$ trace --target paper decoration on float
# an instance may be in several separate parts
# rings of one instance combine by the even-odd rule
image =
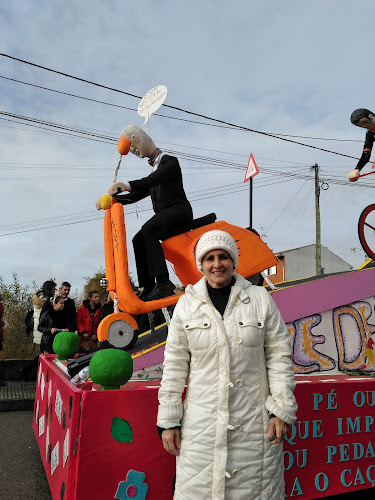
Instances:
[[[133,440],[133,432],[131,427],[129,423],[125,420],[121,418],[117,417],[113,417],[112,422],[111,432],[113,439],[119,442],[126,443],[131,443]]]
[[[41,374],[40,389],[41,399],[43,400],[44,395],[45,383],[44,375],[43,373]]]
[[[48,404],[50,404],[51,397],[52,391],[52,380],[49,381],[48,396]]]
[[[69,429],[67,429],[66,435],[64,440],[63,451],[63,467],[65,467],[69,454],[69,441],[70,443],[69,434]]]
[[[35,411],[35,421],[37,424],[39,417],[39,399],[38,399],[36,404]]]
[[[39,366],[37,380],[38,385],[40,385],[40,381],[42,372],[42,367],[40,363]]]
[[[46,437],[46,461],[48,458],[49,442],[49,426],[47,426]]]
[[[57,442],[51,453],[51,476],[53,475],[55,471],[59,464],[59,442]]]
[[[144,126],[148,120],[153,113],[158,110],[165,100],[167,96],[168,92],[167,87],[163,85],[158,85],[147,92],[141,100],[138,106],[138,114],[146,119],[143,124]]]
[[[45,417],[44,415],[40,417],[39,422],[39,436],[41,436],[45,431]]]
[[[56,393],[55,408],[55,412],[58,420],[61,426],[61,422],[62,418],[61,416],[62,414],[62,400],[59,392],[57,389]]]
[[[148,489],[148,485],[144,481],[146,477],[145,473],[136,471],[134,470],[130,470],[127,475],[126,480],[119,483],[118,488],[116,494],[114,498],[117,500],[125,500],[129,499],[136,500],[145,500],[147,493]]]

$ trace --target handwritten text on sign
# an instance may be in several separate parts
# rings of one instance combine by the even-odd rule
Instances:
[[[138,115],[145,117],[144,125],[149,119],[152,114],[159,109],[160,106],[162,105],[166,98],[168,93],[167,87],[163,85],[160,85],[153,88],[145,94],[138,106]]]

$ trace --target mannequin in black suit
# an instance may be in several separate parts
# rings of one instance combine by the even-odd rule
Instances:
[[[125,204],[136,202],[150,195],[155,215],[145,223],[133,239],[133,244],[136,262],[139,286],[144,289],[140,297],[144,300],[155,300],[171,294],[175,288],[169,279],[169,275],[160,241],[192,229],[193,216],[192,209],[184,190],[181,170],[177,158],[164,154],[155,145],[150,137],[141,129],[135,125],[130,125],[121,132],[121,137],[127,137],[131,142],[130,152],[141,158],[148,157],[149,163],[153,169],[151,174],[141,179],[123,183],[117,182],[111,185],[108,192],[111,196],[116,196],[118,202]],[[124,191],[129,191],[127,195],[118,195]]]

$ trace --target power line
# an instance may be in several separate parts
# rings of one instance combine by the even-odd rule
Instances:
[[[132,111],[137,111],[137,109],[129,107],[95,99],[50,88],[8,77],[0,75],[0,78],[10,81],[52,92],[88,101]],[[287,134],[272,132],[272,134],[282,137],[290,137],[294,138],[341,142],[364,142],[357,139],[349,139],[327,138],[310,136],[306,136]],[[211,126],[223,128],[228,128],[236,130],[237,127],[233,126],[224,126],[192,120],[188,120],[158,113],[155,112],[154,115],[170,119],[183,121],[207,126]]]
[[[60,94],[76,98],[101,104],[137,112],[137,109],[107,102],[70,93],[61,91],[54,89],[42,86],[0,75],[0,78],[4,79],[25,85]],[[154,115],[161,117],[184,122],[193,123],[201,125],[236,130],[236,127],[220,125],[192,120],[185,119],[168,115],[164,115],[160,113],[154,113]]]
[[[337,155],[358,160],[358,158],[353,156],[329,150],[290,139],[271,133],[261,131],[238,125],[222,120],[218,119],[170,105],[164,103],[163,106],[167,108],[182,112],[190,115],[199,117],[207,120],[237,128],[238,129],[259,134],[310,148]],[[35,67],[79,81],[102,88],[126,95],[138,99],[142,99],[142,97],[135,94],[94,82],[72,75],[24,60],[4,53],[0,53],[1,56]]]
[[[92,212],[84,213],[72,214],[51,218],[40,219],[35,221],[29,221],[24,223],[7,226],[1,226],[0,230],[4,231],[8,230],[7,233],[0,234],[0,236],[6,236],[39,230],[48,229],[69,225],[99,220],[102,216],[93,217]],[[247,192],[249,188],[242,183],[234,183],[229,185],[217,186],[208,191],[204,189],[189,193],[187,193],[190,201],[195,202],[209,199],[210,198],[226,196],[240,192]],[[268,181],[264,181],[261,185],[259,182],[253,187],[258,189],[278,184],[302,179],[304,180],[315,181],[312,175],[307,176],[301,175],[296,176],[283,173],[278,173],[278,177],[274,182]],[[149,207],[147,202],[139,204],[134,208],[127,205],[126,214],[128,215],[153,210]],[[340,183],[350,187],[358,187],[353,183]],[[281,175],[286,178],[280,180],[279,177]],[[375,187],[375,186],[363,186],[363,183],[360,187]],[[80,219],[73,221],[68,219]],[[26,226],[27,230],[21,229]],[[32,229],[30,226],[34,226]]]

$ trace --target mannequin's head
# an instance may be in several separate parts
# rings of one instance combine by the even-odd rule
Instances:
[[[351,122],[353,125],[373,131],[375,124],[375,114],[371,111],[367,109],[363,108],[359,108],[354,111],[351,115]]]
[[[130,152],[140,158],[150,157],[156,148],[155,144],[149,136],[140,128],[136,125],[131,124],[133,125],[129,125],[121,132],[120,137],[127,137],[131,143]]]

